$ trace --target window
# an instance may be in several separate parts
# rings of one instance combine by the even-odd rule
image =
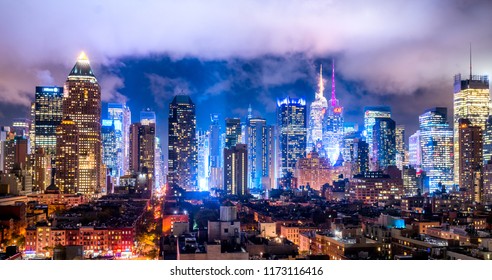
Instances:
[[[226,229],[228,228],[224,229],[224,233],[228,233],[228,229]]]

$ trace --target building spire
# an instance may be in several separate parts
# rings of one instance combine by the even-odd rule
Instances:
[[[248,109],[248,114],[247,118],[248,120],[252,118],[252,108],[250,103]]]
[[[322,73],[322,64],[320,64],[320,69],[319,76],[318,87],[319,89],[316,95],[316,99],[320,99],[324,94],[324,85]]]
[[[333,58],[332,60],[332,89],[331,100],[331,105],[332,107],[336,107],[337,106],[335,88],[335,63]]]
[[[470,63],[469,61],[470,67],[470,82],[472,79],[472,45],[470,41],[470,56],[469,54]]]

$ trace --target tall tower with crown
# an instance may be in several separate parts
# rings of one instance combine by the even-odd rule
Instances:
[[[335,84],[335,63],[333,58],[332,63],[332,87],[331,98],[329,101],[328,107],[324,119],[323,144],[327,153],[327,155],[331,162],[332,163],[336,162],[340,154],[340,147],[343,137],[343,107],[339,106],[339,101],[336,97]]]

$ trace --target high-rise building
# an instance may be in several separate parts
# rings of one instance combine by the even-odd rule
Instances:
[[[230,148],[224,148],[224,187],[227,193],[234,195],[244,195],[248,193],[248,154],[247,145],[243,144],[237,144]]]
[[[156,116],[155,112],[150,109],[151,108],[146,108],[146,109],[140,112],[140,123],[144,125],[146,125],[152,123],[156,124]]]
[[[483,164],[485,165],[488,161],[492,159],[492,115],[490,115],[487,120],[487,121],[484,132],[483,133]]]
[[[263,191],[271,188],[271,184],[269,177],[271,174],[270,169],[272,168],[271,164],[273,161],[274,154],[272,145],[274,141],[271,140],[272,128],[266,124],[266,120],[261,118],[250,118],[248,122],[246,138],[247,138],[248,156],[248,166],[249,176],[248,181],[250,190],[254,189]]]
[[[488,204],[492,203],[492,159],[490,159],[484,164],[483,169],[483,180],[482,197],[482,201],[480,201],[484,204]]]
[[[324,116],[328,106],[327,100],[324,96],[324,83],[322,73],[322,66],[321,64],[318,85],[318,90],[315,94],[315,100],[310,104],[309,125],[307,135],[307,152],[311,151],[316,144],[318,140],[322,141],[323,137],[323,130]]]
[[[419,125],[421,157],[421,168],[425,171],[428,178],[428,183],[424,188],[428,188],[431,193],[440,189],[439,184],[440,183],[450,190],[453,183],[453,136],[452,131],[447,121],[447,108],[443,107],[438,107],[427,110],[424,114],[419,116]],[[411,159],[413,154],[411,153]]]
[[[57,144],[56,147],[56,184],[63,193],[70,193],[70,194],[82,192],[79,188],[80,169],[79,158],[79,140],[78,127],[75,122],[68,117],[66,117],[56,129]]]
[[[210,166],[209,173],[209,180],[208,184],[209,188],[223,189],[223,159],[223,151],[224,147],[221,146],[222,140],[222,136],[220,122],[220,118],[219,114],[211,114],[211,123],[209,129],[209,162]]]
[[[374,119],[375,121],[372,134],[373,140],[373,155],[372,157],[374,162],[373,166],[375,171],[385,169],[386,167],[391,166],[396,164],[396,147],[395,132],[396,126],[394,121],[390,118],[378,118],[380,117]]]
[[[226,128],[226,132],[225,147],[228,148],[234,147],[237,143],[241,143],[242,141],[242,131],[241,120],[238,118],[226,118],[225,122]]]
[[[63,87],[46,87],[38,86],[36,89],[34,107],[34,148],[43,148],[45,153],[54,157],[56,149],[56,129],[61,122],[63,117]]]
[[[490,100],[490,93],[488,76],[472,75],[471,71],[468,79],[462,79],[461,74],[456,75],[454,79],[454,116],[453,120],[454,124],[454,154],[456,155],[460,155],[460,150],[458,131],[459,133],[459,119],[468,119],[472,126],[479,126],[484,131],[489,116]],[[461,172],[458,156],[454,157],[454,183],[458,185]]]
[[[109,119],[103,119],[102,122],[101,133],[103,153],[102,154],[102,158],[103,162],[107,169],[109,174],[113,177],[120,176],[119,171],[118,151],[118,147],[115,124],[115,120]]]
[[[78,165],[79,179],[78,191],[82,193],[91,195],[100,193],[105,184],[105,178],[101,178],[102,162],[101,123],[101,90],[96,78],[91,68],[89,60],[86,55],[82,53],[69,74],[64,86],[63,115],[70,118],[74,122],[77,127],[78,133],[78,152],[79,156]]]
[[[121,103],[108,103],[108,119],[112,120],[115,128],[116,144],[117,169],[116,174],[117,177],[122,176],[129,170],[129,140],[131,120],[131,112],[129,108],[125,104]]]
[[[369,106],[364,108],[364,129],[363,134],[369,146],[370,164],[370,169],[375,171],[375,167],[371,165],[376,161],[372,158],[374,153],[373,150],[373,127],[375,124],[375,118],[391,118],[391,108],[387,106]]]
[[[46,188],[50,185],[52,171],[51,160],[51,156],[45,153],[43,148],[40,147],[35,149],[35,151],[29,155],[30,165],[32,169],[33,185],[33,190],[36,191],[44,192]]]
[[[164,156],[163,154],[161,142],[159,137],[155,137],[155,151],[156,149],[155,156],[155,170],[154,168],[155,188],[157,189],[161,187],[165,184],[165,175],[164,177],[165,171]]]
[[[281,163],[280,170],[280,176],[281,178],[293,173],[295,165],[298,159],[305,157],[307,140],[306,119],[306,103],[304,99],[300,98],[290,98],[288,97],[281,101],[277,101],[278,108],[277,109],[277,124],[279,128],[280,156]]]
[[[198,130],[196,134],[197,144],[197,166],[198,186],[200,190],[209,190],[208,184],[209,176],[209,158],[210,160],[209,154],[210,150],[209,145],[210,145],[209,140],[209,131]]]
[[[323,144],[326,151],[327,155],[333,165],[339,157],[341,152],[340,147],[342,143],[344,126],[343,123],[343,107],[339,106],[339,101],[336,97],[335,86],[335,76],[334,59],[332,65],[332,87],[331,98],[328,103],[328,108],[324,118]]]
[[[354,164],[352,174],[363,174],[369,171],[369,145],[365,141],[360,138],[355,138],[354,141],[353,145],[354,145],[353,149],[355,154],[354,153],[353,160]]]
[[[416,132],[409,137],[409,151],[408,153],[409,157],[408,161],[410,166],[412,166],[416,168],[420,168],[422,163],[422,156],[420,140],[420,132],[418,129]]]
[[[405,157],[406,146],[405,143],[405,126],[403,125],[396,125],[395,135],[396,149],[396,166],[401,170],[402,170],[406,160]]]
[[[185,95],[176,95],[170,104],[169,121],[169,131],[168,135],[169,139],[168,168],[168,184],[176,184],[180,187],[189,190],[193,190],[197,188],[197,151],[196,128],[196,122],[195,105],[189,96]]]
[[[416,169],[411,166],[403,166],[402,170],[403,186],[404,195],[407,196],[411,196],[409,197],[415,196],[418,194],[417,173]]]
[[[330,162],[327,158],[319,157],[319,155],[314,148],[312,151],[308,153],[307,157],[299,159],[296,165],[294,175],[297,179],[298,185],[307,187],[308,186],[313,189],[319,191],[321,190],[323,185],[327,183],[332,183],[332,170]]]
[[[154,181],[155,161],[155,123],[142,124],[140,123],[135,123],[130,126],[130,149],[131,153],[130,164],[130,170],[134,173],[147,176],[148,187],[152,186]]]
[[[477,171],[479,178],[481,177],[480,173],[481,173],[483,157],[483,138],[481,125],[472,125],[468,119],[459,119],[458,122],[459,153],[458,158],[460,174],[459,175],[459,185],[460,191],[463,195],[465,201],[470,202],[480,202],[481,190],[481,184],[476,184],[477,178]]]

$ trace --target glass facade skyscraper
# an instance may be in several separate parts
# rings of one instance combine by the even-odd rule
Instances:
[[[292,174],[296,163],[299,158],[305,157],[306,153],[307,136],[306,121],[306,103],[304,99],[300,98],[287,98],[277,101],[277,124],[279,128],[280,156],[281,163],[280,170],[280,177],[286,177],[289,173]]]
[[[447,108],[443,107],[438,107],[427,110],[424,114],[419,116],[420,145],[422,156],[422,161],[421,168],[425,171],[428,178],[428,185],[424,188],[428,188],[431,193],[439,189],[438,184],[443,184],[447,189],[451,189],[453,182],[453,162],[454,158],[453,149],[453,133],[447,121]]]
[[[63,87],[46,87],[38,86],[36,89],[34,107],[34,148],[43,148],[45,153],[54,156],[56,152],[56,128],[61,123],[63,116]]]

